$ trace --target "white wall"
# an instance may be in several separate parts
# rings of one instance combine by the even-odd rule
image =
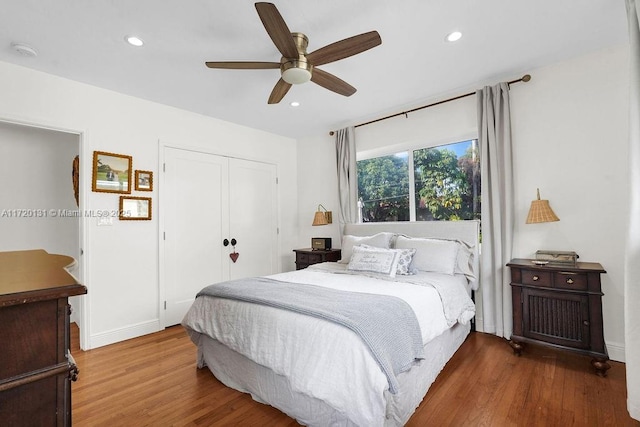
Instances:
[[[79,255],[79,218],[72,216],[78,211],[74,196],[71,175],[73,158],[78,154],[78,136],[70,134],[0,122],[0,174],[2,181],[0,188],[0,251],[23,250],[41,248],[52,254],[68,255],[77,259]]]
[[[91,161],[94,150],[132,155],[134,169],[152,170],[158,183],[159,141],[205,148],[220,154],[246,158],[277,164],[279,176],[279,214],[281,267],[292,270],[293,254],[290,250],[297,245],[297,185],[296,144],[294,140],[199,115],[4,63],[0,63],[0,119],[30,123],[76,132],[81,135],[81,181],[86,191],[81,196],[81,207],[86,212],[118,209],[118,195],[92,192],[90,188]],[[160,305],[158,283],[158,189],[155,184],[153,193],[131,193],[153,197],[152,221],[114,221],[113,226],[97,226],[97,218],[85,218],[84,223],[87,244],[83,258],[88,294],[84,301],[89,315],[81,332],[86,338],[85,347],[91,348],[159,330]]]
[[[603,51],[539,69],[527,70],[532,76],[531,82],[512,85],[511,103],[516,204],[516,219],[514,257],[533,257],[537,249],[575,250],[583,261],[600,262],[608,272],[603,277],[604,333],[610,356],[614,360],[624,361],[623,266],[626,202],[625,198],[628,176],[626,167],[627,139],[627,51],[625,45],[617,49]],[[428,146],[457,141],[477,135],[475,95],[410,114],[407,119],[403,116],[356,128],[357,149],[360,154],[380,153],[386,148]],[[301,188],[299,195],[300,221],[311,217],[319,197],[337,205],[336,184],[333,178],[319,178],[324,171],[335,170],[334,138],[322,135],[301,140],[298,153]],[[525,225],[526,215],[538,187],[561,220],[555,223]],[[310,233],[302,225],[301,235]],[[333,226],[332,233],[337,234],[337,228]]]

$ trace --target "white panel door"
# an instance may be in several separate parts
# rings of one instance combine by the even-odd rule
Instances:
[[[277,200],[276,169],[275,165],[237,159],[230,159],[229,175],[230,189],[229,197],[230,201],[229,227],[230,237],[236,239],[237,243],[235,249],[238,254],[237,262],[230,267],[230,279],[234,279],[271,274],[277,272]]]
[[[164,153],[165,168],[164,182],[161,190],[161,213],[164,217],[164,255],[163,259],[165,299],[164,327],[180,323],[199,290],[208,285],[226,280],[274,273],[278,272],[277,199],[276,170],[275,165],[214,155],[210,154],[166,147]],[[237,255],[235,264],[230,256],[235,250]],[[236,243],[235,247],[230,243],[234,238]]]
[[[164,266],[165,308],[164,326],[179,324],[193,301],[197,292],[207,285],[225,280],[229,275],[229,259],[222,242],[228,235],[228,162],[226,158],[203,153],[166,147],[164,152],[165,166],[164,187],[161,194],[162,211],[160,215],[165,215],[164,226]]]

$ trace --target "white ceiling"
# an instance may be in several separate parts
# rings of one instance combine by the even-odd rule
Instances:
[[[279,76],[279,70],[222,70],[205,68],[204,61],[248,60],[278,62],[280,55],[267,34],[251,1],[207,0],[0,0],[0,60],[168,105],[290,137],[314,135],[372,119],[498,82],[518,78],[537,67],[627,42],[626,16],[624,0],[315,0],[273,0],[291,31],[303,32],[309,39],[308,53],[343,38],[376,29],[381,35],[382,45],[355,56],[320,67],[359,89],[351,98],[338,95],[312,83],[294,86],[279,105],[267,105],[267,99]],[[36,58],[19,55],[10,45],[16,42],[25,43],[38,51]],[[139,49],[126,44],[123,38],[131,33],[140,37],[147,43]],[[444,42],[445,35],[454,30],[462,31],[464,37],[456,43]],[[302,104],[297,109],[289,105],[294,99]]]

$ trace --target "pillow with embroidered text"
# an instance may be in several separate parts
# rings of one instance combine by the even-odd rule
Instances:
[[[353,271],[360,271],[377,273],[391,277],[396,277],[397,269],[400,252],[399,250],[381,248],[361,245],[357,245],[352,248],[352,253],[348,264],[347,269]]]

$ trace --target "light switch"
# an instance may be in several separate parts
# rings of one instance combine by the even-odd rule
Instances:
[[[97,225],[100,226],[112,226],[113,224],[113,217],[109,216],[104,216],[106,217],[99,217],[97,220]]]

